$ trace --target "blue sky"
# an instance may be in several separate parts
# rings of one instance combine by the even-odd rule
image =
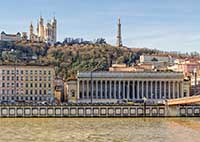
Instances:
[[[121,16],[122,28],[123,44],[129,47],[143,47],[154,48],[167,51],[171,51],[190,52],[195,51],[200,52],[200,0],[1,0],[0,9],[0,30],[3,30],[8,33],[15,33],[19,31],[27,31],[31,20],[35,26],[40,14],[47,20],[54,16],[54,12],[58,22],[58,38],[61,42],[66,37],[82,37],[89,40],[100,37],[104,37],[108,43],[113,44],[116,42],[117,18]]]

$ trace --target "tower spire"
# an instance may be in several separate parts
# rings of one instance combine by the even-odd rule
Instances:
[[[118,24],[117,37],[117,47],[122,47],[123,46],[122,43],[121,30],[121,21],[119,17],[118,19]]]

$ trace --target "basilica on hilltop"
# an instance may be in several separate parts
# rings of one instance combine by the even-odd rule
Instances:
[[[30,41],[44,42],[52,44],[56,43],[57,39],[57,21],[55,17],[49,22],[48,21],[46,25],[44,24],[44,20],[42,16],[41,15],[37,24],[37,27],[36,32],[38,33],[34,33],[34,28],[32,23],[30,24],[29,31],[30,35],[29,37]]]

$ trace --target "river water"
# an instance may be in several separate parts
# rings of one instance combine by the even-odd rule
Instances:
[[[2,118],[0,121],[0,142],[200,142],[200,118],[93,118],[30,118]]]

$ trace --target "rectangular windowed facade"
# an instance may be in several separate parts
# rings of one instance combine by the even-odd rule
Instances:
[[[15,65],[11,66],[7,65],[9,66],[0,66],[0,100],[5,101],[13,100],[20,101],[49,101],[53,100],[54,96],[54,83],[53,79],[51,80],[46,79],[49,78],[55,78],[55,71],[53,67],[47,66],[13,66]],[[49,85],[47,87],[47,84],[51,84]]]
[[[115,102],[123,100],[132,101],[137,100],[141,100],[145,98],[149,100],[153,100],[172,99],[184,97],[189,96],[189,92],[184,92],[184,77],[183,73],[167,72],[91,72],[80,72],[77,76],[77,98],[78,102],[90,102],[92,99],[92,102]]]

